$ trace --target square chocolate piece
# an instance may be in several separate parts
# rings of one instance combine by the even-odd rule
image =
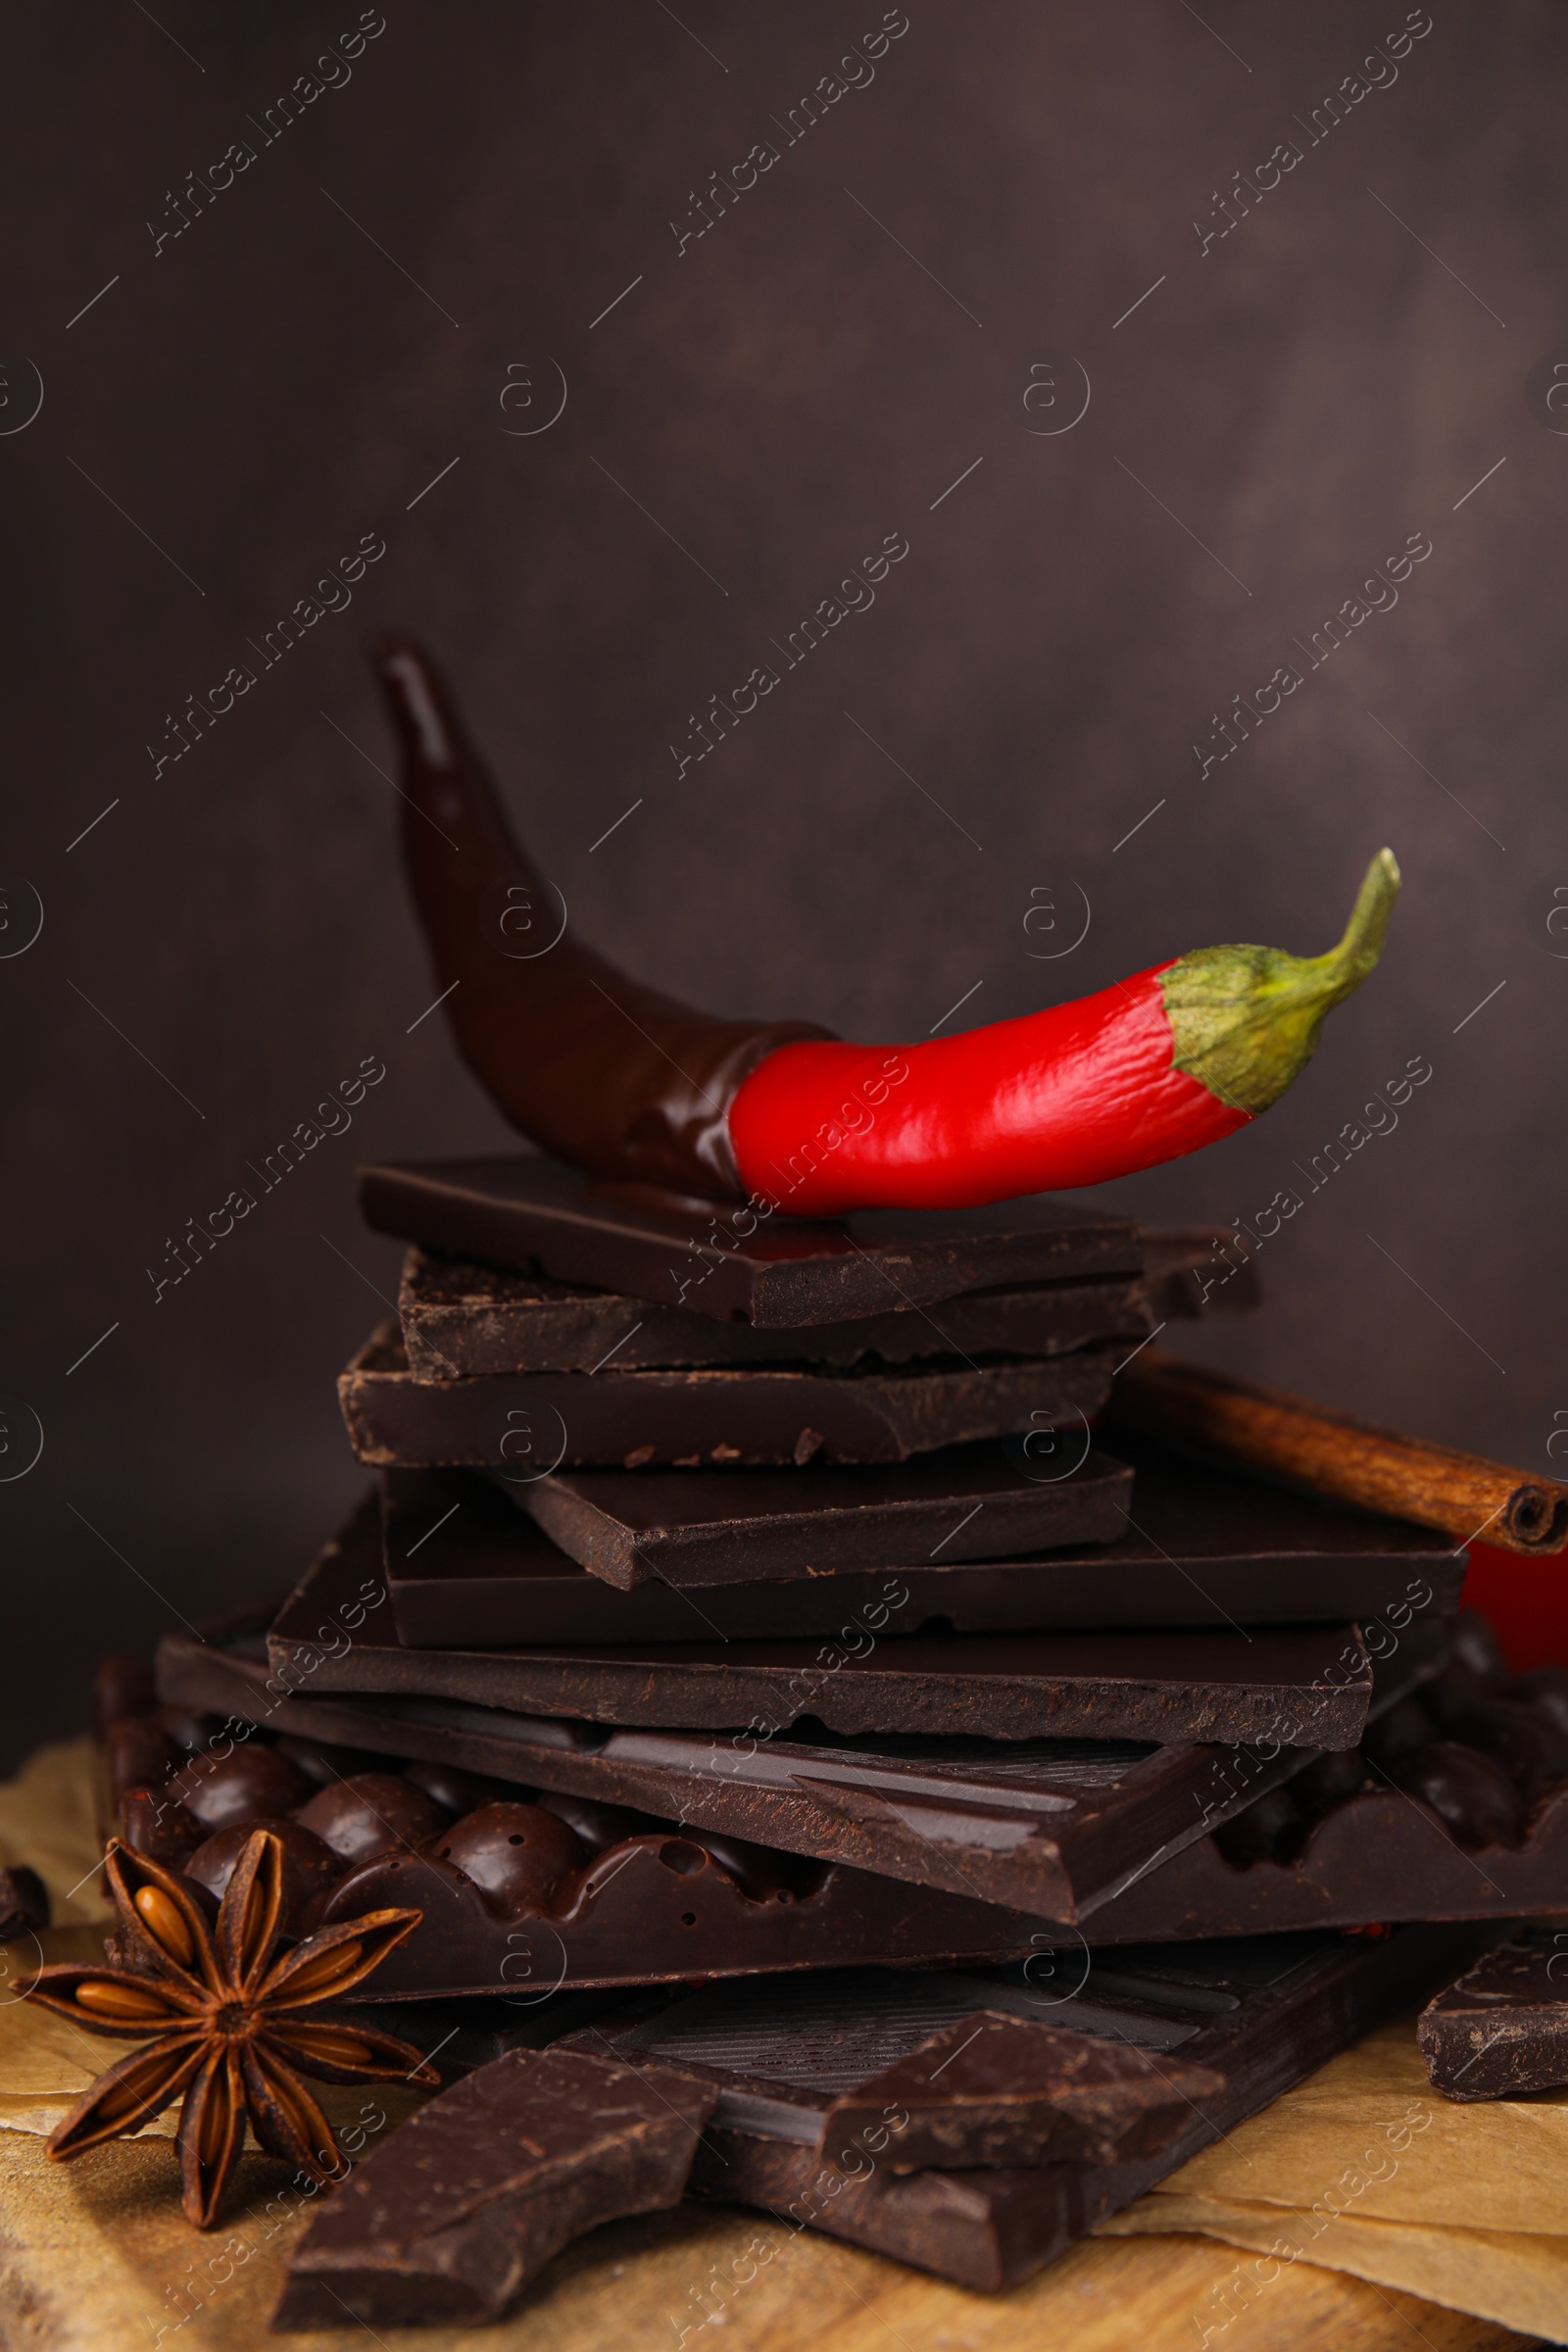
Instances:
[[[967,1291],[1042,1282],[1141,1274],[1144,1255],[1137,1226],[1047,1195],[968,1211],[869,1210],[827,1222],[760,1215],[741,1203],[644,1206],[542,1155],[379,1164],[360,1173],[360,1206],[371,1229],[458,1255],[623,1294],[723,1320],[737,1319],[780,1331],[936,1304]]]
[[[654,1577],[682,1588],[815,1576],[873,1565],[953,1563],[1016,1554],[1026,1547],[1110,1541],[1124,1529],[1134,1476],[1122,1463],[1088,1446],[1088,1432],[1073,1429],[1051,1440],[1064,1474],[1042,1476],[1025,1446],[976,1446],[933,1451],[896,1468],[833,1465],[796,1470],[562,1470],[530,1480],[500,1474],[498,1482],[569,1557],[623,1591]]]
[[[708,1466],[898,1462],[943,1447],[1059,1427],[1076,1437],[1107,1399],[1121,1344],[1050,1357],[843,1370],[791,1363],[677,1369],[623,1369],[614,1362],[593,1373],[533,1373],[449,1380],[414,1380],[397,1327],[388,1323],[372,1336],[338,1378],[339,1401],[357,1457],[371,1465],[494,1467],[519,1480],[565,1466]]]
[[[1147,1284],[1132,1275],[1098,1281],[1070,1280],[966,1293],[932,1307],[906,1308],[897,1301],[884,1313],[782,1333],[674,1306],[412,1249],[399,1287],[399,1315],[411,1372],[418,1382],[540,1372],[593,1372],[612,1361],[618,1370],[656,1369],[790,1362],[850,1369],[872,1357],[893,1366],[929,1357],[1005,1354],[1046,1357],[1113,1339],[1129,1347],[1151,1334],[1157,1319]],[[1174,1273],[1159,1287],[1162,1300],[1169,1290],[1175,1312],[1193,1312]]]

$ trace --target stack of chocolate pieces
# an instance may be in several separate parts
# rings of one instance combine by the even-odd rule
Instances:
[[[1506,1687],[1500,1661],[1455,1617],[1464,1554],[1405,1522],[1202,1465],[1096,1423],[1117,1369],[1176,1314],[1251,1302],[1251,1274],[1211,1236],[1146,1233],[1049,1198],[965,1214],[857,1214],[832,1225],[598,1195],[580,1176],[538,1157],[369,1170],[368,1220],[412,1248],[399,1317],[360,1351],[340,1382],[345,1419],[376,1484],[281,1608],[169,1637],[151,1694],[111,1696],[107,1738],[120,1819],[131,1841],[219,1893],[248,1827],[279,1823],[297,1933],[391,1904],[424,1914],[366,1997],[456,2081],[416,2127],[396,2134],[302,2245],[287,2309],[294,2324],[342,2305],[372,2324],[498,2311],[567,2234],[688,2192],[750,2200],[978,2285],[1002,2285],[1048,2259],[1388,2012],[1463,1967],[1472,1925],[1411,1924],[1376,1940],[1338,1932],[1365,1924],[1460,1922],[1551,1907],[1531,1850],[1554,1756],[1550,1693]],[[465,2219],[443,2204],[427,2150],[471,2145]],[[1486,1867],[1443,1875],[1458,1807]],[[1452,1752],[1482,1736],[1514,1810]],[[562,2139],[562,2067],[599,2084]],[[1430,1811],[1437,1859],[1404,1833],[1396,1808]]]
[[[1308,1750],[1352,1745],[1366,1715],[1372,1670],[1355,1620],[1454,1576],[1438,1543],[1176,1465],[1107,1455],[1092,1436],[1115,1371],[1152,1337],[1212,1236],[1160,1237],[1153,1252],[1135,1226],[1050,1199],[960,1215],[885,1213],[810,1225],[600,1197],[581,1177],[538,1158],[369,1170],[363,1200],[371,1225],[412,1238],[398,1326],[377,1333],[342,1376],[339,1393],[356,1453],[380,1473],[380,1546],[399,1655],[353,1654],[312,1690],[372,1690],[606,1727],[595,1747],[627,1731],[731,1733],[731,1780],[781,1737],[1006,1741],[1072,1740],[1157,1744],[1266,1740]],[[341,1553],[272,1628],[279,1663],[303,1638],[320,1586],[342,1586]]]

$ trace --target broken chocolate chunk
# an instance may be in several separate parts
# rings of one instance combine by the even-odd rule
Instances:
[[[1568,1930],[1540,1927],[1493,1948],[1430,2003],[1418,2022],[1417,2037],[1433,2085],[1456,2102],[1526,2096],[1568,2084]]]
[[[1055,2026],[985,2009],[948,2025],[858,2087],[835,2098],[824,2122],[818,2152],[832,2166],[848,2151],[850,2171],[859,2173],[862,2148],[900,2174],[935,2167],[996,2169],[1070,2160],[1102,2165],[1154,2153],[1180,2134],[1200,2101],[1217,2098],[1225,2086],[1222,2075],[1166,2058],[1157,2063],[1135,2045],[1102,2040]]]
[[[280,2329],[339,2327],[350,2317],[370,2328],[494,2320],[564,2244],[610,2219],[662,2209],[678,2203],[718,2088],[666,2067],[640,2068],[589,2053],[517,2049],[478,2070],[417,2111],[335,2191],[294,2248],[272,2326]]]

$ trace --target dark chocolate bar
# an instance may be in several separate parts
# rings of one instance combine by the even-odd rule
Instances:
[[[411,1374],[419,1382],[528,1373],[593,1372],[612,1360],[618,1370],[776,1364],[785,1353],[792,1362],[849,1369],[871,1357],[891,1365],[933,1356],[1055,1355],[1103,1340],[1132,1345],[1152,1332],[1157,1320],[1148,1286],[1138,1278],[1052,1283],[964,1294],[930,1308],[904,1308],[853,1321],[811,1327],[785,1334],[612,1293],[416,1250],[408,1252],[399,1295],[399,1314]],[[1168,1278],[1176,1297],[1185,1298],[1174,1271]]]
[[[456,1255],[648,1299],[725,1321],[735,1319],[781,1331],[934,1305],[962,1292],[1068,1279],[1095,1280],[1143,1272],[1138,1227],[1047,1195],[968,1211],[869,1210],[827,1222],[794,1219],[734,1204],[646,1205],[542,1156],[517,1156],[374,1165],[360,1171],[360,1209],[372,1229]]]
[[[654,1577],[618,1592],[571,1559],[489,1479],[469,1471],[381,1472],[383,1564],[399,1639],[414,1647],[677,1641],[708,1631],[724,1639],[854,1635],[865,1623],[891,1634],[944,1629],[958,1633],[1086,1627],[1236,1626],[1361,1620],[1413,1600],[1434,1614],[1456,1608],[1466,1557],[1423,1530],[1220,1472],[1204,1471],[1138,1444],[1131,1453],[1137,1483],[1115,1541],[983,1562],[933,1560],[680,1590]],[[291,1617],[273,1633],[309,1641],[312,1629]],[[367,1544],[355,1549],[360,1576],[374,1573]]]
[[[181,1873],[198,1902],[214,1907],[251,1830],[265,1824],[283,1841],[284,1926],[294,1935],[388,1908],[416,1907],[421,1923],[378,1972],[364,2000],[376,2004],[508,1995],[526,2012],[588,1988],[871,1961],[895,1964],[1026,1955],[1040,1942],[1036,1921],[1021,1913],[830,1863],[818,1863],[618,1806],[483,1778],[464,1769],[386,1755],[167,1705],[108,1723],[103,1745],[117,1809],[110,1826],[127,1844]]]
[[[1456,2102],[1527,2096],[1568,2085],[1568,1931],[1540,1926],[1489,1950],[1428,2005],[1417,2023],[1417,2038],[1433,2086]]]
[[[861,1624],[841,1627],[837,1642],[726,1640],[693,1603],[692,1629],[708,1641],[493,1649],[406,1649],[388,1623],[341,1649],[316,1641],[377,1568],[373,1508],[362,1507],[344,1538],[289,1598],[268,1638],[270,1662],[282,1675],[310,1664],[312,1689],[455,1697],[474,1705],[614,1724],[725,1728],[740,1721],[780,1731],[807,1714],[835,1732],[936,1733],[1014,1740],[1042,1737],[1245,1740],[1292,1731],[1291,1745],[1350,1748],[1360,1736],[1371,1688],[1371,1670],[1351,1626],[986,1634],[903,1631],[902,1586]]]
[[[635,2002],[564,2041],[697,2073],[722,2088],[689,2181],[692,2193],[762,2206],[789,2224],[819,2229],[983,2291],[1017,2283],[1452,1970],[1474,1947],[1473,1930],[1414,1925],[1379,1940],[1329,1936],[1279,1936],[1125,1954],[1125,1974],[1076,1997],[1015,1974],[1012,1982],[879,1972],[708,1987],[655,2008]],[[887,2118],[825,2159],[820,2150],[836,2099],[860,2076],[982,2007],[1031,2019],[1100,2045],[1138,2047],[1218,2075],[1220,2086],[1194,2099],[1180,2132],[1154,2152],[1110,2163],[1049,2161],[1023,2169],[899,2172],[887,2159],[896,2136]]]
[[[1069,1416],[1067,1428],[1044,1441],[1052,1450],[1031,1452],[1029,1438],[1011,1446],[974,1446],[924,1455],[896,1468],[846,1465],[795,1470],[562,1470],[529,1481],[496,1480],[570,1558],[623,1592],[651,1577],[681,1589],[809,1576],[893,1563],[920,1566],[1016,1555],[1026,1546],[1109,1542],[1125,1530],[1134,1475],[1122,1462],[1090,1447],[1088,1433]]]
[[[607,2220],[669,2208],[681,2199],[703,2127],[720,2096],[717,2086],[665,2067],[639,2068],[586,2051],[513,2052],[471,2075],[419,2109],[324,2202],[289,2254],[287,2279],[271,2323],[281,2329],[338,2328],[350,2317],[368,2328],[472,2323],[495,2319],[563,2246]]]
[[[706,1831],[545,1791],[511,1790],[454,1820],[416,1849],[388,1846],[354,1863],[310,1912],[310,1925],[332,1926],[383,1908],[417,1907],[422,1923],[381,1969],[364,1996],[368,2004],[503,1992],[532,2002],[565,1988],[655,1984],[867,1962],[900,1966],[959,1957],[982,1962],[1027,1955],[1038,1946],[1039,1923],[1024,1913],[837,1865],[814,1863]],[[341,1784],[343,1810],[355,1804],[365,1781],[379,1811],[390,1775],[357,1776]]]
[[[639,1812],[1048,1919],[1074,1922],[1286,1778],[1301,1755],[1282,1743],[1288,1723],[1260,1748],[1059,1740],[1028,1741],[891,1737],[773,1739],[758,1735],[623,1729],[523,1715],[430,1697],[297,1696],[311,1682],[303,1664],[285,1676],[268,1670],[264,1615],[214,1631],[212,1638],[168,1634],[158,1647],[158,1690],[164,1702],[381,1755],[412,1758]],[[1411,1641],[1375,1687],[1373,1705],[1390,1706],[1427,1671]],[[372,1595],[346,1612],[330,1645],[346,1650],[380,1601]]]
[[[339,1400],[355,1453],[369,1464],[487,1466],[526,1480],[564,1465],[726,1464],[884,1463],[1062,1422],[1076,1433],[1105,1401],[1121,1347],[1085,1348],[1073,1354],[906,1371],[821,1371],[779,1364],[678,1370],[624,1370],[614,1364],[596,1373],[547,1373],[421,1382],[412,1378],[397,1326],[388,1324],[364,1345],[338,1379]]]
[[[1568,1916],[1568,1671],[1547,1665],[1513,1679],[1486,1621],[1468,1612],[1441,1628],[1445,1645],[1424,1685],[1377,1717],[1357,1753],[1323,1756],[1096,1913],[1094,1937],[1200,1936],[1324,1925],[1351,1928],[1401,1920]],[[1429,1634],[1403,1610],[1366,1627],[1367,1644],[1379,1658]]]

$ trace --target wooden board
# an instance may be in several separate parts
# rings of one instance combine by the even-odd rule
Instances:
[[[968,2293],[880,2258],[737,2211],[688,2209],[606,2228],[560,2256],[514,2317],[493,2328],[390,2331],[376,2340],[409,2352],[1193,2352],[1195,2313],[1210,2311],[1239,2265],[1234,2249],[1186,2236],[1088,2242],[1025,2286],[995,2298]],[[166,2141],[123,2142],[93,2152],[69,2168],[48,2163],[38,2137],[0,2131],[0,2205],[6,2242],[0,2279],[0,2341],[34,2352],[164,2352],[194,2342],[209,2352],[255,2352],[266,2345],[361,2352],[371,2340],[363,2327],[275,2336],[267,2328],[285,2247],[301,2220],[269,2211],[284,2169],[253,2155],[244,2160],[233,2221],[204,2238],[183,2223],[173,2191],[173,2157]],[[1297,2263],[1225,2327],[1223,2352],[1510,2352],[1531,2339],[1344,2275]]]

